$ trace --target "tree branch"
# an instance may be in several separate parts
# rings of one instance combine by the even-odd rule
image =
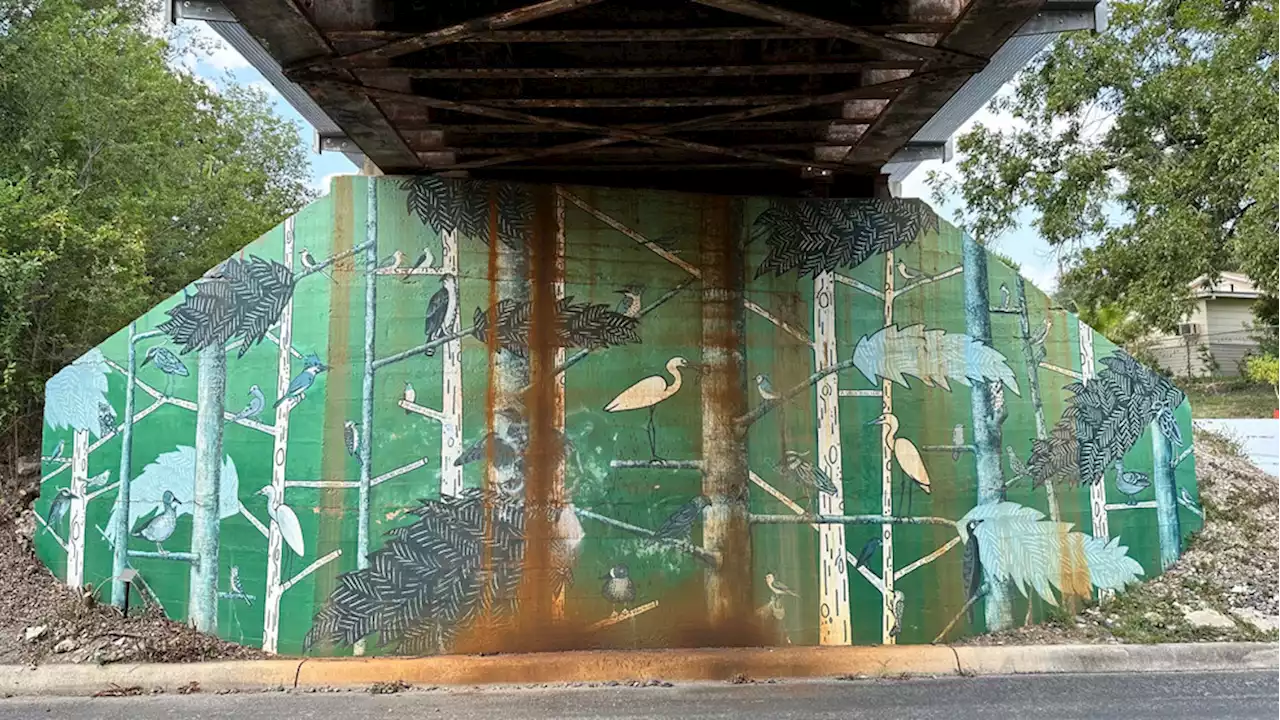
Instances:
[[[375,360],[372,366],[375,371],[383,367],[423,353],[428,349],[435,348],[470,335],[474,330],[474,325],[449,335],[387,357]]]
[[[610,467],[614,469],[660,469],[683,470],[702,470],[702,464],[701,460],[611,460]]]
[[[946,518],[932,516],[906,517],[875,515],[817,515],[813,514],[789,515],[751,514],[748,521],[752,524],[820,524],[871,525],[893,524],[942,525],[954,527],[955,522]]]
[[[744,415],[734,420],[740,431],[744,431],[752,424],[779,405],[789,401],[795,396],[814,385],[827,376],[855,366],[853,358],[837,363],[813,374],[807,379],[787,390],[778,398],[774,400],[763,401],[752,410]]]
[[[295,283],[304,278],[319,273],[337,261],[364,251],[371,245],[373,241],[367,241],[335,255],[334,255],[312,267],[308,268],[294,276]]]
[[[708,551],[685,540],[658,537],[654,531],[607,517],[585,509],[575,507],[574,510],[579,517],[592,519],[607,525],[633,533],[659,544],[667,545],[692,555],[714,567],[719,567],[719,559],[717,555]]]
[[[896,290],[894,294],[894,299],[897,299],[907,292],[919,286],[928,284],[960,274],[964,271],[962,266],[957,266],[939,274],[927,276],[910,283]]]
[[[854,288],[860,291],[877,298],[883,300],[885,296],[883,292],[849,276],[832,272],[833,277],[836,281]]]

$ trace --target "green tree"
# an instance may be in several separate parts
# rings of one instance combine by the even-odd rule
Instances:
[[[1042,237],[1065,252],[1064,293],[1084,316],[1107,317],[1133,335],[1152,328],[1171,329],[1191,305],[1187,283],[1200,275],[1235,269],[1247,273],[1272,296],[1277,290],[1277,14],[1274,0],[1140,0],[1112,2],[1111,28],[1104,34],[1074,34],[1062,37],[1018,77],[1011,92],[997,98],[993,107],[1016,118],[1015,128],[1003,131],[979,125],[959,139],[959,177],[933,175],[930,182],[939,198],[959,196],[962,222],[979,238],[990,238],[1015,226],[1018,213],[1029,210]]]
[[[0,430],[10,431],[16,421],[37,423],[44,378],[310,200],[307,160],[295,126],[274,116],[263,93],[235,87],[221,93],[174,66],[175,48],[147,31],[151,13],[145,2],[101,3],[67,0],[0,0]]]

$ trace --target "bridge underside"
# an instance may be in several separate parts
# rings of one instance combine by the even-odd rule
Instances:
[[[384,173],[465,173],[474,177],[782,195],[807,194],[855,196],[873,194],[881,169],[941,107],[1043,5],[1045,0],[899,0],[895,2],[794,0],[542,0],[475,0],[423,3],[362,0],[299,3],[288,0],[226,0],[226,7]]]

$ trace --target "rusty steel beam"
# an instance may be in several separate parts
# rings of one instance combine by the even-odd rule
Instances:
[[[558,68],[482,67],[382,68],[357,70],[358,76],[367,81],[391,79],[463,79],[478,80],[503,79],[645,78],[776,76],[850,74],[879,69],[917,69],[923,64],[919,59],[846,62],[808,63],[786,63],[755,65],[715,65],[631,67],[562,67]]]
[[[834,127],[844,127],[863,126],[874,120],[874,115],[863,118],[843,118],[800,120],[763,121],[747,121],[734,123],[730,131],[770,131],[823,130]],[[526,124],[516,124],[430,123],[420,127],[402,126],[402,133],[408,135],[417,132],[439,132],[463,134],[521,134],[553,132],[544,127]],[[683,132],[723,132],[721,127],[687,129]],[[621,127],[632,129],[642,129],[644,125],[626,124]]]
[[[441,99],[331,80],[302,80],[306,86],[318,88],[331,88],[363,93],[372,98],[383,98],[414,101],[435,108],[499,119],[543,125],[547,127],[597,133],[611,137],[588,141],[609,144],[603,140],[640,142],[803,168],[820,168],[834,171],[845,169],[840,164],[784,158],[752,151],[738,150],[646,133],[579,122],[539,116],[484,105]],[[462,169],[462,165],[451,166],[447,169]],[[583,148],[587,146],[585,142],[573,144]],[[492,159],[485,164],[498,164]]]
[[[429,151],[433,152],[448,151],[462,155],[495,156],[516,153],[539,152],[549,148],[534,146],[525,147],[505,146],[469,147],[465,146],[424,146],[413,148],[417,151]],[[728,145],[730,147],[764,152],[810,150],[822,147],[846,147],[848,142],[837,143],[822,141],[808,142],[776,143],[751,143]],[[600,151],[599,157],[618,156],[640,156],[662,154],[661,150],[646,146],[626,146],[624,147],[609,147]]]
[[[514,43],[595,43],[618,42],[680,42],[801,39],[825,39],[830,37],[827,33],[788,27],[769,26],[761,27],[618,29],[537,30],[499,30],[477,33],[458,42],[503,44]],[[903,22],[855,26],[861,29],[875,34],[935,34],[947,32],[951,27],[950,22]],[[325,33],[332,42],[391,42],[413,37],[413,33],[381,30],[330,30]]]
[[[927,60],[967,67],[982,68],[987,62],[984,58],[939,47],[929,46],[889,37],[857,27],[824,19],[752,0],[690,0],[696,3],[721,10],[798,29],[822,34],[827,37],[840,39],[889,52]]]
[[[486,106],[500,108],[546,108],[569,109],[623,108],[731,107],[754,106],[769,106],[781,104],[794,104],[808,97],[804,95],[730,95],[726,96],[651,97],[602,98],[590,97],[554,98],[479,98],[469,99],[463,102],[482,103]]]
[[[474,19],[425,33],[420,33],[375,47],[339,56],[312,59],[286,69],[286,74],[305,68],[356,68],[366,64],[380,65],[392,58],[427,48],[461,41],[481,33],[518,25],[596,4],[602,0],[545,0],[537,3]]]

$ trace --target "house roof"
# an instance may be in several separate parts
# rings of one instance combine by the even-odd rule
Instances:
[[[463,173],[477,177],[777,194],[869,195],[883,172],[906,173],[919,162],[949,152],[945,140],[1058,31],[1097,27],[1097,0],[853,0],[840,4],[807,0],[564,0],[457,0],[431,3],[355,0],[339,3],[297,3],[290,0],[223,0],[221,21],[239,26],[238,48],[296,105],[318,116],[322,147],[362,152],[386,174]]]
[[[1228,298],[1257,299],[1262,296],[1250,278],[1244,274],[1232,272],[1222,272],[1215,283],[1207,275],[1203,275],[1188,283],[1193,291],[1193,296],[1198,299],[1213,298]]]

